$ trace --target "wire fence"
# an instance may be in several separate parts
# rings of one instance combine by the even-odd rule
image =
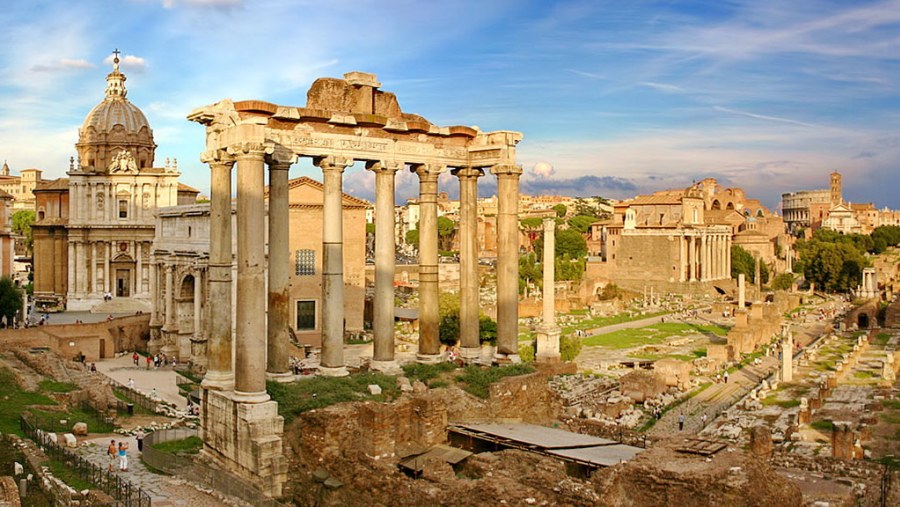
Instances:
[[[181,428],[154,431],[145,436],[143,447],[142,459],[146,464],[155,469],[199,484],[203,486],[220,492],[228,496],[238,498],[256,507],[287,507],[287,505],[271,498],[267,497],[251,483],[217,468],[212,467],[187,455],[181,455],[172,453],[155,448],[155,444],[185,439],[194,436],[198,436],[197,430]]]
[[[63,464],[77,474],[79,478],[92,484],[116,500],[118,507],[152,507],[151,497],[144,491],[119,475],[89,461],[71,451],[67,448],[52,440],[49,433],[56,433],[52,428],[42,428],[22,415],[20,419],[20,427],[26,436],[39,444],[50,458]]]
[[[137,390],[110,378],[110,384],[115,393],[123,397],[128,399],[130,403],[151,413],[159,413],[162,401],[154,399]],[[127,412],[127,403],[117,398],[116,409],[122,413]]]

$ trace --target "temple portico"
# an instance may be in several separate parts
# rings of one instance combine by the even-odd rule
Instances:
[[[402,112],[394,95],[381,91],[374,75],[354,72],[341,79],[324,78],[315,81],[307,94],[307,107],[287,107],[256,100],[237,102],[226,100],[193,111],[188,119],[207,126],[207,146],[202,158],[212,168],[209,277],[211,297],[223,296],[231,284],[230,217],[231,165],[237,162],[237,295],[235,311],[234,367],[231,362],[230,305],[212,304],[210,319],[208,375],[203,384],[203,434],[206,456],[260,483],[268,494],[279,497],[285,477],[281,437],[284,422],[265,390],[266,373],[275,378],[285,374],[288,298],[284,296],[284,272],[291,252],[286,252],[284,187],[289,167],[299,157],[310,158],[323,172],[322,289],[322,338],[320,374],[347,375],[344,359],[344,299],[342,189],[342,172],[356,162],[364,162],[376,178],[376,214],[375,369],[394,369],[393,302],[394,247],[392,234],[395,173],[406,166],[419,177],[420,328],[417,359],[424,363],[442,360],[438,331],[438,262],[437,197],[439,174],[451,169],[460,177],[461,203],[470,240],[475,237],[477,180],[487,169],[498,178],[498,361],[518,361],[518,197],[521,168],[515,165],[515,148],[523,135],[509,131],[485,132],[466,126],[439,127],[416,115]],[[461,252],[464,274],[463,346],[468,350],[478,346],[477,249],[471,240]],[[264,190],[265,164],[270,165],[269,254],[267,271]]]

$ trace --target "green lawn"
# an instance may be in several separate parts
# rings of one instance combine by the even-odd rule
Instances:
[[[470,365],[462,369],[463,373],[455,377],[456,381],[462,384],[462,388],[467,392],[481,398],[488,398],[489,394],[489,385],[500,380],[505,377],[528,374],[535,372],[534,368],[526,364],[516,364],[512,365],[499,367],[483,367],[475,365]]]
[[[616,349],[634,348],[641,345],[661,343],[665,342],[668,338],[700,333],[707,334],[711,333],[721,337],[727,334],[729,328],[710,324],[692,324],[676,322],[659,323],[641,328],[624,329],[604,334],[586,337],[581,340],[584,346],[598,346]]]
[[[203,442],[198,436],[192,436],[184,439],[158,443],[152,446],[155,449],[174,454],[180,453],[195,454],[199,453],[203,446]]]
[[[50,393],[67,393],[78,389],[77,385],[73,383],[63,382],[59,382],[48,379],[39,382],[39,390]]]
[[[343,402],[373,400],[374,401],[391,401],[400,394],[395,377],[377,373],[364,373],[340,377],[318,376],[291,383],[267,382],[267,390],[274,400],[278,402],[278,410],[287,423],[302,412],[325,407]],[[369,384],[377,384],[382,388],[382,394],[372,396],[367,389]]]
[[[611,316],[596,317],[579,321],[570,325],[564,325],[561,329],[564,334],[574,333],[577,329],[586,330],[648,318],[670,313],[665,311],[656,312],[643,314],[638,314],[630,316],[626,313],[622,313]]]
[[[0,398],[0,433],[12,433],[24,437],[19,427],[19,417],[26,407],[33,405],[56,405],[55,401],[41,393],[24,391],[16,382],[13,372],[5,368],[0,368],[0,393],[4,393]]]

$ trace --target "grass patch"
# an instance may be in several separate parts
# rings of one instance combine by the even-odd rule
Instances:
[[[272,398],[278,402],[279,414],[285,418],[285,422],[289,422],[299,414],[311,410],[322,408],[339,403],[370,400],[384,402],[396,398],[400,392],[394,377],[378,373],[363,373],[342,377],[317,376],[292,383],[267,382],[267,389]],[[382,394],[372,396],[367,389],[371,383],[381,386]]]
[[[445,388],[449,387],[449,383],[445,381],[441,380],[434,380],[430,382],[429,381],[428,386],[429,388],[434,389],[441,388]]]
[[[690,334],[714,334],[718,336],[723,336],[727,334],[729,328],[712,324],[694,324],[675,322],[667,322],[634,329],[623,329],[609,333],[591,336],[582,339],[584,346],[597,346],[616,349],[632,348],[646,344],[662,343],[667,339],[674,336],[682,336]]]
[[[857,371],[853,373],[854,378],[861,379],[870,379],[875,377],[875,374],[873,372],[865,370],[860,370],[862,371]]]
[[[464,368],[462,374],[456,376],[455,380],[463,385],[463,389],[473,395],[482,398],[488,398],[489,394],[489,385],[498,381],[505,377],[528,374],[535,371],[533,367],[525,364],[515,364],[513,365],[487,368],[474,365],[470,365]]]
[[[418,380],[425,383],[436,378],[445,373],[456,369],[456,364],[449,362],[443,362],[434,364],[425,364],[413,363],[404,365],[401,367],[407,377],[411,380]]]
[[[33,418],[29,419],[36,427],[50,431],[59,431],[62,429],[69,432],[76,422],[85,422],[88,426],[89,433],[111,433],[115,431],[116,427],[115,425],[99,418],[95,413],[85,411],[80,408],[71,408],[66,411],[55,411],[31,410]],[[59,421],[66,420],[65,428],[62,428]]]
[[[696,349],[691,352],[692,354],[695,358],[699,358],[706,357],[707,355],[707,349],[705,348],[699,348],[701,349]]]
[[[833,421],[827,420],[819,420],[811,423],[809,427],[822,431],[833,431],[834,427]]]
[[[55,401],[40,393],[24,391],[17,383],[13,372],[6,368],[0,368],[0,392],[5,394],[0,395],[0,433],[9,433],[24,436],[19,427],[19,417],[26,407],[33,405],[56,405]]]
[[[74,391],[78,389],[77,385],[73,383],[55,381],[50,379],[39,381],[39,389],[44,392],[53,393],[66,393]]]
[[[586,330],[645,319],[667,314],[670,312],[664,311],[658,311],[660,312],[643,313],[631,315],[627,313],[621,313],[610,316],[589,318],[567,325],[563,325],[561,329],[564,334],[569,334],[573,333],[577,330]],[[570,315],[583,315],[587,314],[587,310],[583,310],[583,313],[570,312]]]
[[[627,354],[627,357],[646,360],[656,361],[662,359],[677,359],[683,361],[691,361],[697,358],[693,355],[675,354],[659,354],[647,352],[635,352]]]
[[[121,401],[134,405],[133,409],[135,414],[150,415],[155,415],[153,412],[144,408],[138,404],[133,402],[128,396],[119,390],[113,387],[113,393],[116,398]],[[129,417],[128,412],[120,413],[116,414],[121,417]]]
[[[900,400],[884,400],[882,403],[883,407],[892,409],[896,410],[900,410]]]
[[[204,377],[191,371],[187,369],[180,369],[176,370],[178,374],[188,379],[197,385],[201,384]]]
[[[875,335],[873,340],[874,344],[884,347],[887,344],[891,337],[888,333],[881,332]]]
[[[760,402],[765,406],[771,406],[776,405],[784,409],[796,407],[800,405],[800,399],[780,400],[773,396],[769,396]]]
[[[192,436],[184,439],[168,441],[155,444],[152,447],[157,450],[174,454],[195,454],[199,453],[203,446],[203,442],[198,436]]]
[[[46,464],[54,476],[67,484],[77,491],[82,491],[88,489],[95,489],[95,486],[91,483],[79,477],[75,471],[70,468],[64,463],[51,458]]]

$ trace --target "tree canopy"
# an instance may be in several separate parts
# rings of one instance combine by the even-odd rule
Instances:
[[[439,249],[445,251],[451,250],[453,237],[456,229],[456,222],[444,216],[440,216],[437,221]]]
[[[35,220],[35,211],[31,210],[19,210],[12,214],[12,231],[24,237],[26,248],[29,253],[32,251],[33,243],[33,235],[31,227]]]
[[[802,272],[806,280],[815,284],[821,289],[832,292],[846,292],[860,284],[862,269],[869,264],[865,256],[866,252],[876,252],[890,241],[898,239],[895,235],[900,228],[888,227],[880,227],[870,236],[855,234],[842,235],[834,231],[822,229],[816,231],[811,240],[800,240],[795,243],[799,258],[796,267],[798,272]]]
[[[4,276],[0,278],[0,317],[6,317],[8,325],[12,324],[17,312],[21,310],[23,302],[22,299],[22,289],[16,286],[12,279],[8,276]]]
[[[738,274],[744,274],[746,278],[751,283],[756,283],[755,274],[756,258],[749,252],[743,248],[737,245],[732,245],[731,250],[732,265],[731,274],[731,278],[738,278]],[[760,274],[763,284],[768,283],[769,277],[768,267],[764,262],[760,262]]]
[[[563,204],[559,203],[561,204],[554,205],[552,209],[555,210],[557,217],[562,218],[566,216],[568,212],[568,208]]]
[[[586,215],[576,215],[568,220],[567,222],[570,228],[582,234],[584,234],[588,232],[590,228],[590,225],[597,221],[597,217]]]

